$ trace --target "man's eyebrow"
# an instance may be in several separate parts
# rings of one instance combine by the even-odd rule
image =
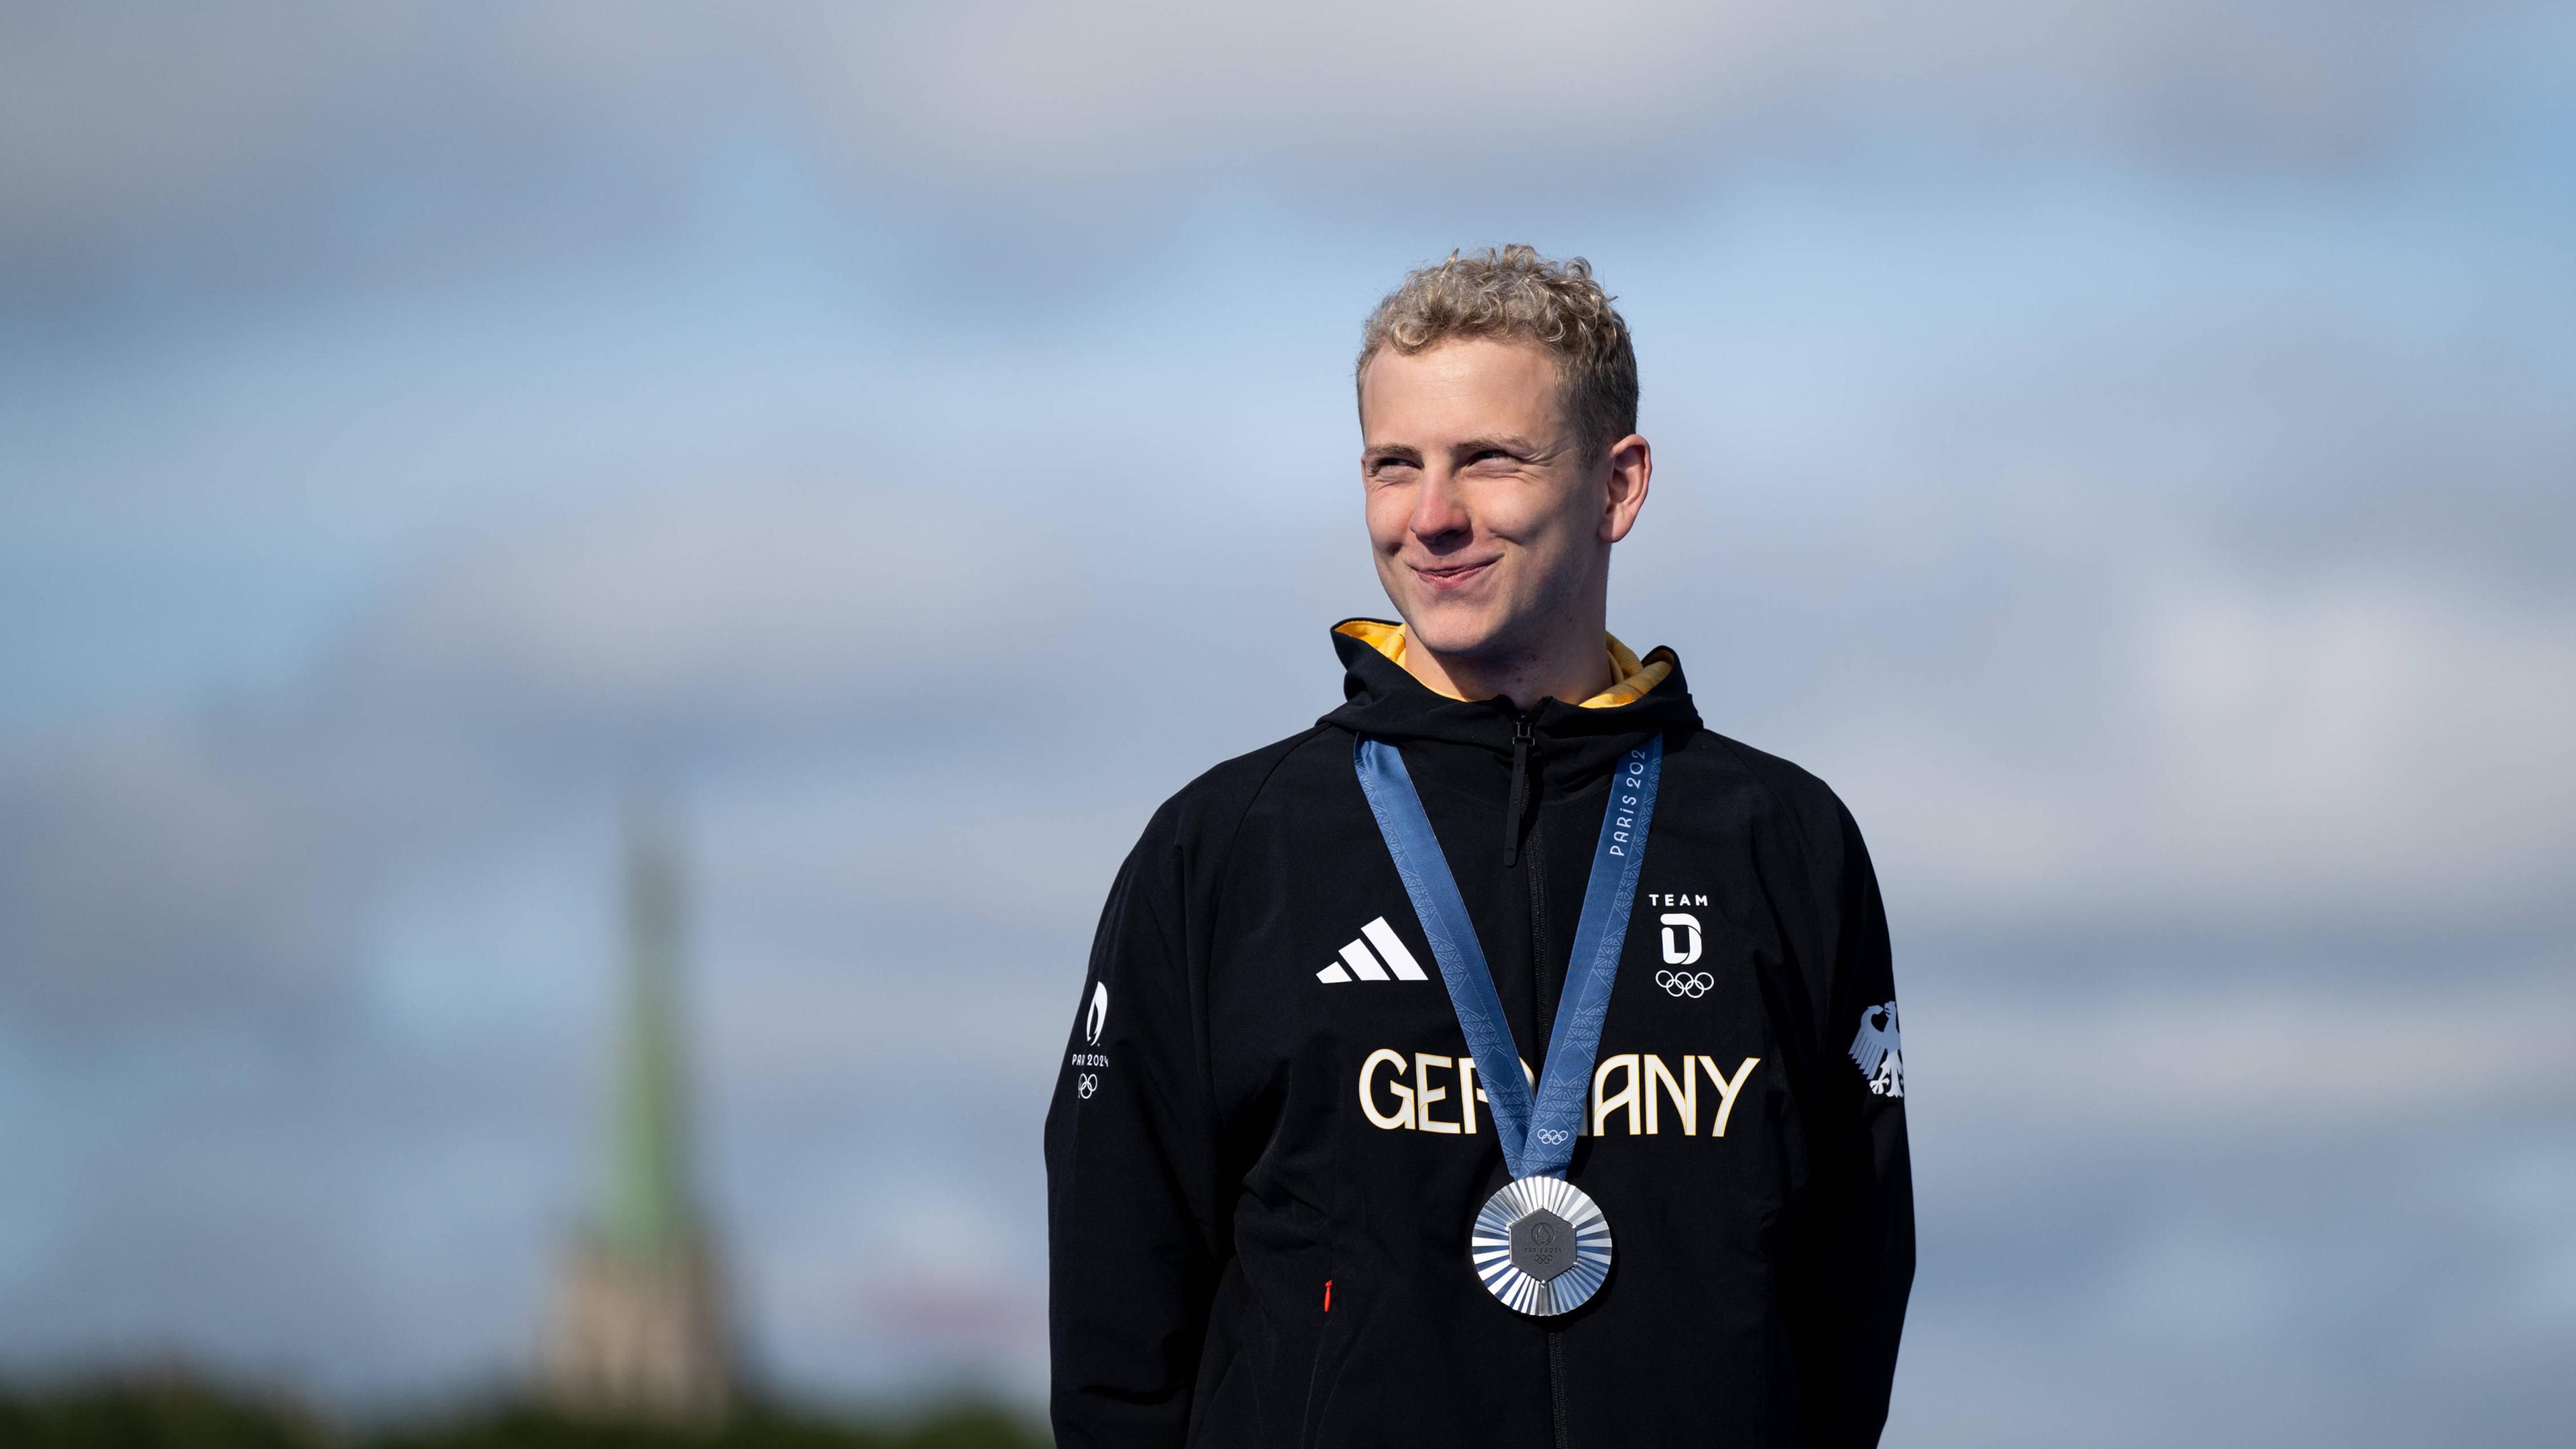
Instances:
[[[1422,451],[1415,445],[1391,442],[1364,444],[1363,458],[1400,457],[1418,459]]]
[[[1544,451],[1537,443],[1516,436],[1501,435],[1462,440],[1451,447],[1452,454],[1462,456],[1492,450],[1523,456],[1535,456]]]

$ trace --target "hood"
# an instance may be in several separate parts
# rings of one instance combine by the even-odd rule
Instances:
[[[1402,625],[1359,617],[1335,624],[1331,639],[1345,669],[1345,703],[1320,719],[1320,724],[1397,743],[1436,742],[1489,751],[1505,762],[1512,757],[1515,725],[1523,717],[1508,699],[1462,700],[1440,694],[1415,679],[1400,663],[1405,643]],[[1676,654],[1658,646],[1641,660],[1613,637],[1604,638],[1620,683],[1580,705],[1549,698],[1528,714],[1542,768],[1551,785],[1564,788],[1606,775],[1619,756],[1651,734],[1664,734],[1668,745],[1701,726]]]

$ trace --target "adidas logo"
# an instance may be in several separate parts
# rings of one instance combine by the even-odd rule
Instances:
[[[1315,974],[1325,984],[1348,983],[1355,978],[1364,981],[1385,981],[1391,979],[1402,981],[1426,981],[1428,976],[1382,916],[1362,927],[1362,937],[1345,944],[1340,950],[1340,959]]]

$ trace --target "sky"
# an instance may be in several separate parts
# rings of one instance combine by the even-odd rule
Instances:
[[[1339,700],[1327,624],[1385,608],[1362,542],[1349,369],[1365,311],[1413,265],[1504,241],[1590,258],[1635,331],[1657,487],[1614,569],[1612,629],[1680,652],[1711,726],[1822,774],[1868,835],[1896,935],[1922,1254],[1887,1442],[1919,1446],[2525,1442],[2568,1421],[2576,1340],[2576,750],[2576,18],[2537,4],[1953,4],[1050,6],[16,6],[0,17],[0,1222],[0,1373],[181,1357],[360,1408],[470,1393],[526,1372],[559,1250],[596,1194],[614,986],[617,822],[639,788],[661,790],[685,829],[702,1176],[752,1360],[796,1393],[859,1398],[968,1381],[1033,1399],[1045,1376],[1041,1119],[1102,893],[1153,806],[1211,763],[1299,729]]]

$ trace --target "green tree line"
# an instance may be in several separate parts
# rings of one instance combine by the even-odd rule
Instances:
[[[1047,1437],[1021,1417],[987,1405],[963,1403],[898,1419],[871,1421],[773,1405],[748,1405],[717,1426],[696,1429],[580,1419],[524,1404],[498,1404],[374,1425],[335,1423],[290,1402],[189,1380],[125,1381],[0,1391],[0,1449],[1043,1449]]]

